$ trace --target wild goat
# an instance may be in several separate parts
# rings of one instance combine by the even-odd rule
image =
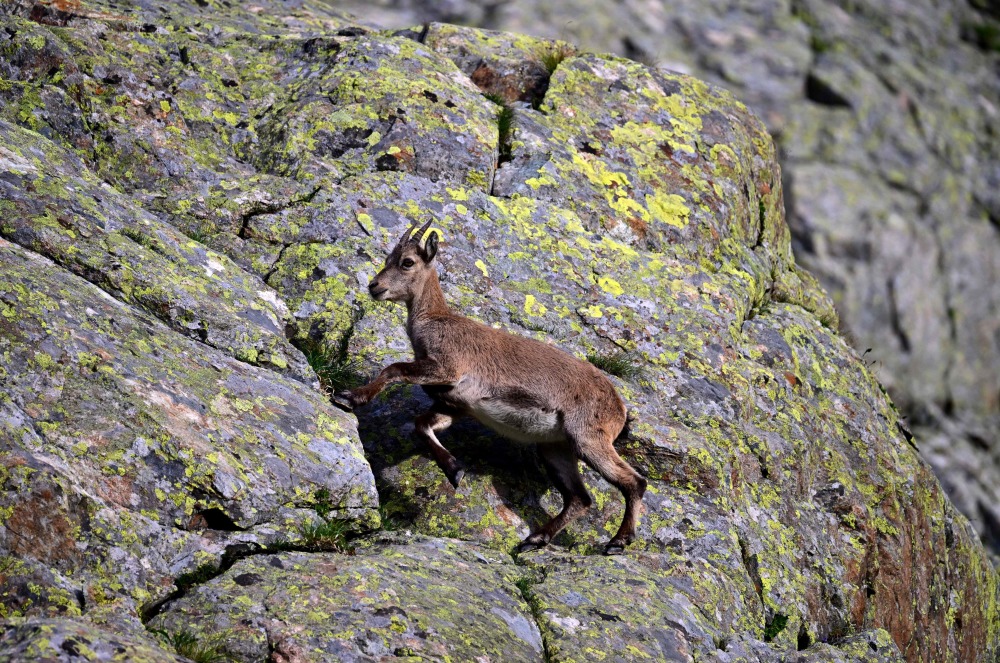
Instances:
[[[407,332],[415,355],[414,361],[389,364],[370,384],[335,395],[337,400],[352,407],[366,404],[391,382],[419,384],[434,402],[431,408],[415,420],[416,433],[427,443],[438,465],[457,489],[465,471],[435,436],[460,416],[471,415],[500,434],[517,441],[536,444],[548,473],[563,498],[563,511],[517,546],[520,552],[545,546],[563,527],[586,511],[592,502],[579,473],[578,459],[584,461],[624,494],[626,509],[619,530],[605,547],[606,554],[620,554],[633,539],[646,480],[618,455],[613,444],[626,425],[626,408],[610,380],[595,367],[547,344],[497,330],[452,312],[445,301],[434,264],[439,239],[428,223],[415,232],[413,227],[402,236],[386,260],[385,266],[367,286],[374,300],[404,302],[408,309]]]

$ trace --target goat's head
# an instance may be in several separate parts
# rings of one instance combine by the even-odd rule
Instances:
[[[382,301],[411,301],[416,294],[422,291],[426,280],[436,271],[432,263],[437,253],[439,231],[430,227],[431,221],[418,229],[412,227],[403,235],[387,258],[384,267],[369,284],[369,292],[374,299]]]

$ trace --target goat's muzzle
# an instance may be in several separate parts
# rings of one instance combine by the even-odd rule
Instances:
[[[387,291],[387,288],[380,287],[377,280],[374,280],[369,283],[368,289],[370,294],[373,299],[377,299]]]

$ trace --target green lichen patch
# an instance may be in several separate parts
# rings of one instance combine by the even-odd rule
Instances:
[[[331,178],[338,181],[375,170],[410,172],[434,179],[446,177],[463,182],[478,173],[491,180],[498,140],[487,102],[472,85],[461,78],[449,60],[433,55],[411,40],[382,37],[353,39],[342,44],[318,76],[304,78],[290,89],[291,99],[260,119],[261,149],[255,160],[261,168],[304,181]]]
[[[525,136],[520,150],[516,144],[511,165],[499,174],[494,191],[501,195],[520,195],[556,201],[574,210],[591,226],[599,225],[634,244],[663,248],[676,244],[713,246],[728,236],[744,240],[781,227],[780,214],[766,214],[762,229],[758,217],[761,204],[770,212],[778,199],[771,187],[779,180],[776,170],[761,170],[773,154],[762,128],[736,101],[690,78],[660,73],[628,61],[588,55],[565,60],[554,74],[539,113],[526,113],[540,128]],[[732,224],[720,224],[710,217],[723,201],[732,206]],[[545,145],[551,157],[540,162],[535,142]],[[746,121],[736,125],[722,113],[737,114]],[[776,242],[779,255],[788,250]]]

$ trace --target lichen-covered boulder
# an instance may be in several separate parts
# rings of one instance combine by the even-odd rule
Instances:
[[[341,0],[338,5],[389,28],[432,22],[423,36],[424,44],[448,43],[454,61],[482,87],[500,94],[536,90],[529,58],[514,57],[544,40],[516,36],[484,38],[483,31],[433,23],[441,21],[571,40],[585,50],[614,53],[722,84],[761,116],[778,143],[788,194],[785,201],[799,263],[815,274],[834,299],[852,344],[867,357],[922,441],[922,450],[957,507],[967,515],[993,553],[1000,553],[1000,380],[1000,290],[994,287],[1000,274],[1000,146],[996,132],[1000,106],[1000,20],[995,1],[915,0],[902,4],[842,0],[749,0],[739,3],[674,0],[652,3],[642,0],[565,0],[557,4],[530,0],[509,0],[497,5],[466,0],[381,3],[376,9],[366,0]],[[520,86],[511,79],[521,70]]]
[[[32,619],[21,623],[6,625],[0,633],[0,660],[11,661],[40,661],[66,663],[96,663],[100,662],[141,663],[182,663],[190,660],[167,650],[150,637],[137,639],[125,637],[99,629],[82,621],[66,619]]]
[[[279,295],[233,263],[228,257],[210,250],[161,221],[93,175],[78,158],[35,133],[0,121],[0,165],[4,176],[0,183],[0,236],[47,257],[120,300],[162,320],[174,330],[249,363],[278,370],[308,383],[316,379],[301,353],[288,342],[284,329],[291,316]]]
[[[170,594],[174,580],[203,566],[215,566],[230,547],[253,546],[296,537],[298,526],[317,517],[313,510],[321,498],[334,516],[371,526],[377,519],[371,474],[358,446],[353,422],[327,403],[321,393],[301,383],[242,362],[177,333],[48,260],[0,238],[0,354],[2,473],[0,546],[8,563],[2,579],[5,615],[90,612],[118,599],[148,607]]]
[[[140,0],[126,9],[102,0],[66,7],[28,1],[5,6],[0,41],[6,86],[0,118],[35,132],[18,142],[49,155],[72,151],[94,178],[31,165],[43,177],[93,194],[102,178],[135,207],[135,244],[164,258],[158,265],[192,276],[214,250],[238,279],[225,306],[188,309],[217,334],[212,344],[99,272],[114,267],[87,237],[79,260],[42,210],[5,228],[10,326],[0,326],[12,366],[7,416],[15,443],[9,493],[59,505],[41,533],[25,537],[74,544],[39,547],[48,558],[14,568],[9,587],[50,586],[65,609],[108,620],[96,598],[80,602],[75,591],[101,585],[97,569],[79,566],[79,547],[107,551],[99,569],[143,569],[142,581],[121,590],[173,629],[237,628],[241,617],[256,625],[245,656],[257,656],[278,631],[303,653],[335,632],[292,595],[303,583],[319,603],[344,600],[325,583],[349,582],[354,563],[378,574],[407,553],[442,564],[476,549],[497,560],[560,503],[530,448],[513,445],[466,421],[440,436],[470,470],[456,491],[412,438],[412,419],[430,403],[419,389],[399,386],[356,414],[386,523],[431,537],[415,548],[376,545],[351,556],[255,556],[258,532],[303,519],[318,502],[355,522],[372,516],[371,476],[351,443],[353,419],[271,359],[253,365],[222,330],[233,319],[250,319],[254,292],[274,293],[271,311],[293,346],[325,348],[327,386],[410,355],[401,307],[372,303],[365,290],[392,241],[411,223],[431,221],[445,231],[439,263],[445,295],[457,310],[487,323],[551,343],[612,369],[633,421],[619,451],[650,480],[637,542],[620,561],[594,555],[621,520],[622,497],[592,473],[586,475],[596,506],[545,550],[520,557],[532,574],[474,573],[477,588],[510,603],[511,620],[481,616],[520,639],[525,658],[542,658],[519,618],[531,616],[551,660],[661,658],[718,660],[847,657],[860,648],[870,660],[971,661],[996,655],[1000,642],[997,576],[965,518],[954,511],[869,368],[837,333],[832,302],[792,255],[774,146],[761,122],[729,94],[695,79],[545,41],[434,26],[392,34],[359,27],[309,2],[200,7],[186,2]],[[188,577],[175,594],[158,560],[203,560],[212,569],[224,575],[201,585]],[[6,144],[15,209],[32,209],[24,148]],[[494,646],[413,632],[416,648],[469,652]],[[457,577],[428,592],[442,597],[441,620],[459,625],[467,606],[453,598]],[[101,213],[81,205],[65,229],[97,233]],[[179,309],[199,286],[169,286],[159,300]],[[74,195],[41,192],[58,225]],[[274,588],[287,624],[268,623],[266,593]],[[69,472],[81,466],[102,490],[81,491]],[[395,641],[375,631],[366,641],[384,655]],[[370,656],[359,644],[344,637],[344,655]],[[296,568],[273,571],[268,561],[295,558]],[[246,598],[223,606],[221,589]],[[105,228],[115,233],[126,219],[110,216]]]
[[[640,660],[746,662],[864,661],[894,663],[905,660],[889,634],[883,630],[864,631],[835,640],[835,644],[814,641],[800,633],[795,649],[769,641],[785,624],[779,620],[765,631],[763,640],[752,636],[753,628],[746,620],[751,613],[736,587],[726,587],[710,566],[691,558],[684,566],[658,556],[638,555],[633,557],[589,558],[584,564],[579,557],[557,552],[548,552],[533,558],[530,565],[538,574],[528,591],[538,618],[551,660],[584,662],[589,660],[628,661]],[[705,578],[703,583],[691,583],[692,566]]]
[[[347,554],[284,554],[243,559],[224,574],[172,604],[151,622],[151,627],[166,630],[192,629],[195,636],[220,643],[219,652],[239,661],[284,660],[309,661],[370,661],[412,656],[414,660],[447,660],[540,661],[543,655],[543,642],[530,608],[517,587],[523,573],[508,556],[491,549],[454,540],[414,538],[409,536],[376,540]]]

